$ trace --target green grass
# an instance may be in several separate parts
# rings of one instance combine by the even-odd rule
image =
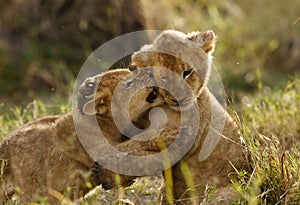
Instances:
[[[31,102],[25,107],[12,106],[0,104],[0,140],[7,135],[16,128],[20,127],[28,122],[41,117],[48,115],[62,114],[67,112],[71,110],[71,103],[64,100],[60,100],[58,104],[50,104],[40,100],[35,100]]]
[[[282,89],[278,91],[270,91],[267,95],[262,88],[261,92],[253,96],[248,96],[249,100],[243,100],[239,106],[237,119],[240,123],[242,132],[248,149],[249,167],[248,171],[242,170],[238,170],[239,176],[238,180],[232,182],[232,186],[239,196],[239,199],[231,204],[247,204],[251,205],[266,204],[300,204],[300,112],[300,78],[298,77],[291,81]],[[114,190],[108,191],[98,188],[92,193],[89,196],[84,204],[137,204],[142,203],[151,204],[155,204],[160,195],[160,188],[162,184],[162,178],[160,174],[155,176],[139,178],[133,185],[125,189],[121,188]],[[11,109],[10,114],[0,115],[0,139],[7,135],[13,130],[21,126],[25,123],[39,117],[51,114],[64,113],[70,110],[70,103],[62,103],[58,105],[48,105],[38,100],[29,104],[24,108],[16,107]],[[11,201],[10,204],[18,204],[18,201]],[[212,188],[212,193],[216,190]]]
[[[233,183],[233,185],[241,197],[240,202],[235,204],[248,204],[252,205],[259,204],[300,204],[300,198],[300,140],[300,79],[297,79],[287,84],[285,88],[270,95],[260,94],[253,103],[244,105],[240,115],[243,134],[245,138],[248,149],[249,163],[251,172],[240,172],[240,180]]]

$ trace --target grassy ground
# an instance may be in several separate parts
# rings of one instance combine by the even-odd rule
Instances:
[[[285,88],[275,92],[270,91],[267,95],[262,91],[248,99],[244,99],[241,104],[237,105],[232,104],[237,112],[232,112],[240,126],[247,145],[248,151],[250,173],[243,170],[236,170],[239,174],[239,180],[231,182],[240,198],[232,204],[247,204],[251,205],[262,204],[300,204],[300,198],[300,105],[300,78],[298,77],[286,84]],[[122,188],[110,191],[105,191],[99,187],[88,197],[86,204],[155,204],[160,195],[159,190],[163,183],[161,176],[157,175],[138,179],[132,186],[125,189]],[[11,114],[0,115],[0,139],[16,128],[33,119],[50,114],[66,112],[70,110],[70,103],[63,103],[54,106],[46,104],[40,101],[34,101],[24,108],[17,107],[11,109]],[[208,201],[213,199],[213,189],[208,189],[207,196]],[[18,204],[18,201],[11,201],[11,204]]]
[[[248,173],[240,172],[240,180],[232,183],[238,193],[240,194],[241,200],[238,204],[299,204],[300,202],[300,137],[300,78],[288,83],[285,88],[269,95],[259,94],[254,102],[248,104],[244,104],[239,116],[241,120],[242,130],[248,146],[249,162],[252,172]]]

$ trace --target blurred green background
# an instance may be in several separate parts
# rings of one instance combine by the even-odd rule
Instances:
[[[300,72],[300,0],[281,1],[261,0],[245,0],[241,1],[233,0],[168,0],[164,1],[152,0],[121,0],[89,0],[85,1],[73,0],[16,0],[8,1],[0,0],[0,104],[2,112],[13,105],[26,105],[35,99],[41,99],[48,103],[55,103],[59,101],[68,101],[76,75],[87,57],[98,47],[103,43],[119,35],[133,31],[147,29],[176,29],[186,32],[197,30],[213,29],[218,36],[218,41],[214,56],[215,56],[214,65],[221,75],[228,95],[237,101],[251,101],[251,96],[259,90],[266,94],[283,86],[288,79]]]

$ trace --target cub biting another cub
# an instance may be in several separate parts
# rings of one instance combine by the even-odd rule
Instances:
[[[142,70],[151,66],[151,70],[154,78],[158,86],[158,91],[163,97],[167,105],[168,109],[164,109],[166,113],[172,113],[173,118],[168,119],[164,130],[155,138],[164,142],[167,147],[177,138],[180,127],[173,127],[171,133],[168,126],[173,123],[173,125],[181,121],[180,115],[180,111],[191,106],[194,103],[198,104],[200,120],[196,138],[192,146],[179,162],[172,166],[172,171],[173,185],[165,188],[170,194],[170,188],[174,196],[175,202],[187,202],[192,200],[197,203],[204,197],[203,195],[206,185],[212,185],[218,187],[220,196],[223,197],[223,203],[227,203],[233,197],[229,194],[222,194],[230,190],[230,180],[234,177],[235,170],[233,167],[240,168],[244,166],[246,162],[244,154],[244,147],[238,127],[234,121],[216,100],[207,88],[207,82],[209,77],[212,58],[212,53],[215,47],[216,37],[212,31],[200,32],[194,32],[187,35],[177,31],[165,31],[157,37],[152,44],[144,46],[141,50],[133,54],[132,59],[132,63],[138,70]],[[102,181],[106,183],[110,182],[112,187],[116,185],[114,182],[114,174],[103,168],[99,167],[98,171],[102,177]],[[140,150],[148,150],[146,143],[136,140],[130,140],[125,143],[128,149],[129,154],[132,146],[128,146],[128,143],[136,144],[135,147],[140,147]],[[181,76],[190,87],[187,90],[186,87],[180,88],[177,85],[176,75],[169,75],[169,71]],[[182,171],[182,164],[187,165],[193,183],[188,183],[186,177]],[[150,150],[153,151],[161,151],[161,148],[157,142]],[[169,84],[169,91],[162,88]],[[175,99],[173,93],[182,97]],[[200,190],[200,196],[193,196]],[[171,200],[165,198],[164,203]],[[145,167],[145,163],[141,163],[141,166]]]

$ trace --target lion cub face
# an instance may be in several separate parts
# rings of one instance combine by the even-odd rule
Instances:
[[[159,86],[166,84],[173,84],[178,83],[178,77],[184,80],[191,88],[178,88],[178,86],[171,91],[174,92],[180,92],[182,96],[180,99],[176,99],[168,92],[162,89],[158,90],[164,97],[167,103],[175,106],[188,104],[193,100],[192,95],[196,96],[207,81],[209,77],[210,69],[212,58],[212,54],[214,50],[216,39],[214,32],[210,30],[202,32],[198,31],[187,34],[178,31],[168,30],[162,33],[154,40],[152,44],[143,46],[141,50],[133,54],[132,59],[132,63],[138,68],[142,68],[147,66],[151,66],[153,67],[152,71],[155,79]],[[170,72],[175,73],[170,76]],[[176,73],[179,76],[175,76]]]
[[[137,71],[132,72],[126,69],[118,69],[116,70],[111,70],[87,79],[85,81],[81,86],[79,90],[78,107],[82,114],[89,115],[95,115],[102,118],[112,117],[112,102],[114,98],[114,112],[118,115],[128,112],[130,115],[132,121],[136,121],[145,113],[150,109],[156,106],[160,105],[164,102],[162,97],[158,95],[157,88],[151,87],[149,86],[145,87],[147,81],[154,80],[150,72],[145,70]],[[127,100],[129,103],[125,104]]]

